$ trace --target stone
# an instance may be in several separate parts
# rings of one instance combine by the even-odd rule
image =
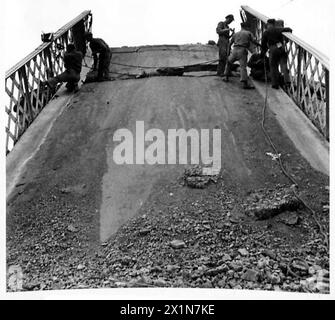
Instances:
[[[259,269],[263,269],[269,265],[269,257],[263,257],[258,261],[257,266]]]
[[[280,276],[276,273],[275,273],[270,276],[270,280],[273,285],[277,285],[281,283],[281,280]]]
[[[80,263],[77,267],[77,270],[81,270],[85,269],[85,265],[81,264]]]
[[[167,283],[166,282],[164,279],[160,278],[154,281],[154,285],[160,287],[165,287]]]
[[[272,251],[268,249],[264,249],[262,252],[262,255],[269,257],[274,260],[276,259],[276,254]]]
[[[72,225],[69,225],[67,228],[68,231],[74,233],[78,232],[78,229]]]
[[[292,263],[292,269],[295,269],[293,270],[298,271],[302,273],[306,273],[307,274],[309,270],[309,267],[307,263],[301,260],[294,260]]]
[[[288,213],[285,218],[282,219],[283,223],[289,226],[294,226],[298,224],[300,219],[298,215],[294,213]]]
[[[205,270],[205,275],[210,276],[214,276],[228,271],[228,267],[225,265],[223,265],[216,268],[213,268],[206,271]]]
[[[309,267],[308,272],[310,275],[313,275],[318,271],[323,269],[321,267],[317,265],[312,265],[314,266]]]
[[[251,269],[247,269],[245,273],[242,275],[242,279],[246,281],[257,282],[259,277],[259,273],[255,270]]]
[[[229,264],[229,267],[232,269],[234,270],[232,271],[239,272],[243,270],[243,266],[239,264],[233,262]]]
[[[229,254],[225,254],[222,258],[221,260],[223,263],[229,261],[233,260],[232,259],[230,255]]]
[[[225,278],[221,280],[220,280],[217,285],[218,285],[219,288],[224,288],[226,285],[226,278]]]
[[[139,234],[140,236],[144,236],[150,233],[152,231],[148,228],[143,228],[145,229],[141,229],[139,232]]]
[[[249,254],[249,252],[244,248],[240,249],[238,249],[239,254],[242,256],[248,256]]]
[[[177,265],[167,265],[166,269],[168,273],[169,272],[173,272],[179,269],[180,267]]]
[[[186,247],[186,245],[184,241],[178,240],[174,240],[170,242],[170,246],[174,249],[181,249]]]

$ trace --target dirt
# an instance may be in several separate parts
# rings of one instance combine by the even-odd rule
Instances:
[[[323,245],[323,239],[311,214],[305,207],[292,212],[300,218],[292,225],[285,223],[286,211],[262,222],[244,213],[245,200],[256,192],[265,195],[270,190],[290,188],[291,184],[281,172],[277,162],[265,154],[271,151],[261,129],[263,101],[257,91],[243,91],[237,78],[226,84],[213,74],[208,78],[165,77],[86,84],[75,97],[74,101],[57,120],[48,137],[27,168],[8,204],[7,215],[7,266],[19,265],[23,272],[23,290],[42,290],[80,288],[125,287],[192,287],[305,291],[299,280],[309,278],[309,274],[294,276],[288,271],[292,258],[296,257],[329,271],[329,256]],[[164,131],[170,128],[222,128],[222,169],[217,181],[200,189],[190,188],[181,182],[186,166],[170,165],[117,166],[112,159],[114,131],[119,128],[134,129],[135,120],[143,120],[149,128],[159,128]],[[329,213],[324,207],[329,204],[328,177],[314,170],[298,152],[269,111],[266,127],[278,148],[287,169],[299,183],[299,193],[316,212],[327,232]],[[113,61],[147,65],[163,64],[169,66],[194,63],[216,58],[216,51],[206,46],[187,46],[187,51],[149,50],[112,57]],[[273,251],[275,255],[262,265],[265,249]],[[170,244],[174,240],[184,241],[185,246],[175,250]],[[124,67],[112,66],[112,70],[124,72]],[[244,249],[249,253],[242,255],[238,249]]]

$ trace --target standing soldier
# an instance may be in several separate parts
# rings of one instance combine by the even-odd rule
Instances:
[[[264,56],[269,49],[269,57],[271,80],[272,84],[272,88],[279,89],[280,80],[280,76],[278,68],[280,64],[281,73],[283,73],[285,85],[289,85],[290,81],[290,78],[287,66],[287,54],[285,50],[282,32],[292,32],[291,28],[276,27],[276,19],[269,19],[267,22],[267,28],[263,35],[261,44],[262,48],[262,56]]]
[[[223,22],[219,22],[216,31],[219,36],[218,44],[219,50],[219,61],[218,65],[217,74],[219,76],[223,76],[228,54],[228,48],[230,35],[230,31],[229,24],[233,22],[235,17],[231,14],[230,14],[224,19],[227,19]]]
[[[247,66],[248,50],[252,51],[254,48],[252,44],[258,45],[252,33],[248,29],[249,27],[247,23],[241,23],[241,30],[233,35],[230,42],[229,47],[234,44],[233,49],[228,59],[224,75],[225,76],[224,81],[229,81],[229,77],[231,73],[231,66],[235,61],[239,61],[241,71],[240,72],[240,79],[243,84],[243,89],[253,89],[255,88],[248,83]]]
[[[85,37],[86,41],[90,43],[90,47],[92,52],[94,62],[93,65],[93,70],[97,70],[98,69],[97,81],[101,81],[108,80],[110,79],[109,74],[109,67],[111,59],[111,52],[110,48],[107,43],[103,40],[99,38],[93,38],[93,37],[92,33],[88,32],[85,35]]]

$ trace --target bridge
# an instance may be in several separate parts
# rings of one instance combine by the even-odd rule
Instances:
[[[308,267],[318,266],[323,271],[328,269],[329,151],[329,58],[292,34],[284,33],[291,83],[287,90],[272,90],[266,83],[254,81],[255,91],[242,91],[237,77],[227,84],[215,75],[215,62],[218,56],[217,46],[203,44],[165,45],[113,48],[110,72],[114,81],[90,82],[92,59],[87,54],[81,76],[83,81],[79,93],[69,94],[62,85],[55,94],[49,90],[41,90],[40,83],[47,79],[47,73],[58,74],[64,70],[63,55],[68,43],[74,42],[78,48],[84,45],[83,34],[93,28],[92,12],[86,11],[57,31],[51,42],[43,44],[6,73],[6,91],[8,100],[5,110],[8,122],[6,126],[7,182],[7,266],[20,265],[25,276],[24,285],[18,290],[140,286],[254,288],[311,292],[309,286],[290,284],[296,280],[308,279]],[[185,184],[188,165],[154,164],[116,165],[113,154],[116,145],[112,135],[122,127],[136,133],[136,121],[144,121],[146,131],[155,127],[167,133],[169,129],[221,129],[221,172],[203,188],[189,188]],[[240,271],[242,278],[256,268],[261,253],[270,248],[287,269],[272,270],[271,278],[277,273],[282,280],[234,282],[234,275],[223,282],[214,266],[223,259],[223,253],[240,262],[247,258],[250,266]],[[248,22],[258,40],[262,37],[267,17],[247,6],[241,6],[241,19]],[[158,67],[189,67],[182,76],[156,76]],[[253,204],[266,207],[267,218],[260,219],[249,213],[255,209]],[[299,204],[274,213],[288,198]],[[299,261],[307,264],[307,273],[303,273],[297,266]],[[299,258],[295,265],[289,257],[294,254]],[[205,268],[194,271],[194,265]]]

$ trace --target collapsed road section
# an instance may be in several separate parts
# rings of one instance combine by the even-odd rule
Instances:
[[[7,245],[8,291],[83,288],[147,287],[172,287],[250,289],[304,292],[329,292],[329,253],[317,221],[328,235],[329,207],[329,177],[311,167],[278,123],[274,113],[267,111],[267,129],[278,149],[287,170],[299,182],[299,194],[315,211],[318,219],[302,204],[294,198],[294,187],[283,173],[276,159],[268,155],[272,151],[261,127],[264,100],[258,91],[243,91],[236,76],[226,84],[212,71],[205,70],[205,77],[174,76],[146,77],[84,84],[55,122],[43,144],[28,163],[8,201],[7,216]],[[114,146],[113,135],[116,130],[126,128],[133,132],[137,120],[144,121],[149,128],[159,128],[165,132],[171,128],[221,129],[221,172],[215,176],[203,176],[200,168],[187,165],[117,165],[113,160]],[[146,47],[136,52],[114,55],[111,62],[111,73],[140,73],[137,68],[129,71],[129,65],[155,66],[162,65],[169,67],[194,64],[216,59],[217,47],[207,45],[187,45],[172,47]]]

